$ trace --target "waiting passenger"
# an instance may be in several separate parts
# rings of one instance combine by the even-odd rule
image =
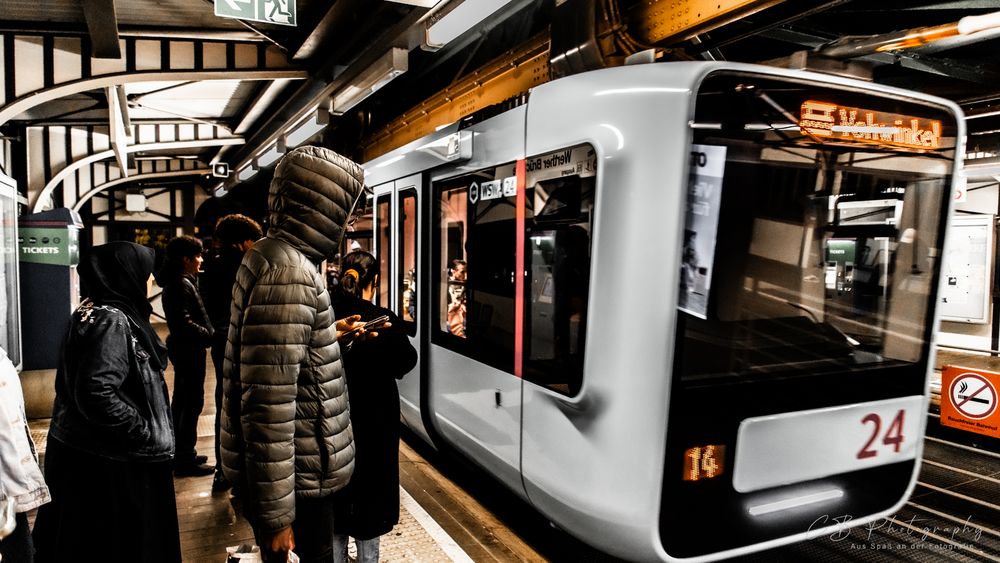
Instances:
[[[207,457],[196,453],[197,424],[204,405],[204,383],[206,375],[206,348],[210,347],[214,331],[197,288],[197,277],[203,261],[203,245],[198,239],[185,235],[173,239],[167,244],[165,261],[156,278],[158,285],[164,288],[162,301],[169,331],[167,345],[170,361],[174,367],[174,385],[171,406],[175,435],[175,474],[179,476],[209,475],[215,470],[206,464]]]
[[[38,464],[38,457],[27,426],[23,396],[18,373],[4,350],[0,347],[0,562],[33,563],[34,553],[27,513],[49,501],[50,495]]]
[[[260,225],[252,219],[242,214],[229,214],[217,220],[212,241],[218,245],[218,251],[204,264],[204,272],[200,277],[200,289],[214,332],[212,339],[211,356],[215,371],[215,446],[216,466],[212,488],[213,492],[226,491],[230,486],[222,471],[220,444],[220,425],[222,408],[223,368],[233,288],[244,253],[263,235]]]
[[[243,501],[244,515],[252,525],[265,562],[285,562],[293,547],[303,562],[332,561],[334,505],[331,494],[348,484],[354,465],[354,448],[338,332],[350,333],[356,323],[335,321],[329,295],[319,265],[327,257],[336,254],[351,205],[362,189],[364,173],[360,165],[321,147],[305,147],[292,150],[278,164],[269,191],[270,227],[265,238],[257,241],[244,257],[236,280],[225,361],[221,449],[225,475]]]
[[[396,379],[400,379],[416,365],[417,355],[399,318],[389,310],[371,303],[378,284],[378,264],[374,256],[363,250],[346,255],[341,264],[342,272],[334,305],[338,314],[358,315],[365,321],[387,315],[390,322],[373,329],[372,338],[352,344],[344,358],[350,401],[350,415],[355,441],[355,469],[350,484],[335,495],[336,508],[334,521],[336,562],[347,562],[348,536],[355,538],[358,563],[377,563],[379,559],[379,537],[391,531],[399,520],[399,489],[398,456],[400,408]]]
[[[39,508],[33,537],[37,550],[36,561],[55,563],[89,558],[106,562],[180,562],[181,556],[171,462],[175,446],[163,373],[167,363],[167,351],[148,320],[152,309],[146,297],[154,263],[153,249],[126,242],[114,242],[95,247],[80,263],[79,272],[85,301],[72,315],[56,376],[56,392],[44,466],[53,501]]]

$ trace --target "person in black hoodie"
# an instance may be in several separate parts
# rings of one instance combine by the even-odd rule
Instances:
[[[213,235],[213,241],[217,249],[213,256],[204,264],[204,271],[200,277],[200,291],[214,331],[211,349],[211,356],[215,370],[216,385],[215,396],[215,444],[216,466],[212,488],[213,492],[226,491],[231,485],[222,473],[220,443],[221,434],[220,430],[223,394],[223,368],[232,301],[233,287],[244,255],[263,234],[260,225],[252,219],[242,214],[230,214],[222,217],[217,221]]]
[[[154,263],[154,250],[128,242],[114,242],[92,248],[80,261],[79,272],[85,301],[73,314],[63,344],[55,385],[55,397],[44,462],[45,479],[49,486],[53,501],[40,507],[33,532],[37,563],[89,560],[117,563],[180,563],[181,555],[174,484],[170,466],[174,445],[164,372],[168,353],[148,320],[152,309],[146,297]]]
[[[353,537],[358,551],[357,563],[377,563],[379,559],[379,537],[389,532],[399,522],[399,503],[398,444],[400,436],[400,406],[396,379],[400,379],[416,365],[417,355],[399,318],[388,309],[374,305],[371,301],[378,283],[378,264],[373,255],[363,251],[348,253],[343,259],[334,304],[337,315],[360,315],[362,321],[368,321],[387,314],[389,321],[383,325],[372,328],[366,339],[354,342],[344,358],[350,404],[350,416],[355,438],[355,471],[350,483],[335,495],[335,511],[334,526],[337,561],[347,561],[348,536]]]
[[[206,349],[210,346],[214,331],[196,285],[198,273],[203,262],[203,247],[201,241],[187,234],[173,239],[167,244],[165,261],[155,280],[163,288],[162,301],[169,331],[167,346],[169,358],[174,367],[174,386],[171,406],[175,435],[175,474],[181,476],[212,474],[215,469],[204,464],[208,457],[198,455],[195,449],[197,438],[197,422],[204,405],[204,383],[206,372]]]

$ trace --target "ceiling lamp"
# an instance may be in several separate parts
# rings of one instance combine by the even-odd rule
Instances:
[[[279,149],[277,143],[273,144],[267,149],[259,154],[256,158],[257,163],[260,168],[265,168],[275,163],[282,157],[282,153]]]
[[[408,50],[401,48],[392,48],[371,65],[333,95],[331,112],[335,115],[341,115],[353,107],[403,73],[408,69]]]
[[[329,113],[325,110],[321,108],[317,109],[309,113],[286,133],[285,138],[285,144],[288,149],[294,148],[304,143],[322,131],[329,123]]]
[[[425,40],[425,48],[432,50],[439,49],[466,32],[508,4],[511,0],[465,0],[439,17],[431,15],[426,29]]]
[[[247,181],[257,174],[258,168],[252,161],[238,171],[236,176],[238,181],[241,182]]]

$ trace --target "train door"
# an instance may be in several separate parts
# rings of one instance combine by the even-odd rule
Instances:
[[[361,217],[371,223],[370,247],[378,263],[380,278],[375,299],[376,304],[390,309],[400,318],[415,349],[421,353],[419,320],[422,316],[418,288],[421,283],[419,279],[419,220],[420,208],[418,196],[421,188],[420,174],[376,186],[373,190],[373,196]],[[425,439],[429,439],[421,418],[421,391],[420,360],[416,367],[398,382],[402,421]],[[363,248],[364,244],[358,244],[357,248]]]
[[[395,181],[392,193],[391,220],[395,234],[393,242],[392,277],[392,309],[403,322],[412,345],[421,354],[421,321],[423,315],[419,289],[424,283],[420,265],[421,201],[419,195],[422,191],[421,174]],[[418,358],[417,366],[398,383],[401,402],[401,416],[408,427],[428,438],[421,417],[421,363]]]
[[[491,472],[514,491],[521,491],[520,458],[521,380],[515,372],[516,293],[515,258],[518,245],[516,164],[523,155],[524,109],[519,108],[465,129],[476,136],[471,160],[434,170],[429,182],[429,225],[427,291],[421,291],[429,303],[425,309],[429,322],[423,325],[430,332],[425,361],[428,404],[437,435]]]

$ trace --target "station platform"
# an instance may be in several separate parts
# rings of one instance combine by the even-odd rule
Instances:
[[[614,562],[619,560],[593,550],[555,527],[501,485],[453,456],[443,455],[406,433],[400,443],[400,522],[391,533],[382,537],[380,562],[476,562],[571,561]],[[954,432],[943,434],[935,419],[936,406],[932,402],[921,476],[910,502],[892,519],[894,532],[876,540],[890,546],[912,542],[912,531],[901,525],[914,519],[948,530],[958,522],[975,523],[982,536],[963,545],[943,536],[926,538],[906,553],[860,551],[825,537],[735,559],[748,562],[801,561],[1000,561],[1000,532],[994,523],[1000,520],[1000,500],[995,493],[1000,482],[1000,452],[990,450],[996,445]],[[227,548],[253,544],[253,534],[229,492],[211,492],[212,476],[175,478],[183,562],[226,562]],[[214,376],[209,365],[205,409],[199,421],[197,450],[213,460]],[[1000,371],[1000,358],[952,351],[938,351],[937,365],[955,365]],[[32,434],[43,458],[49,420],[43,418],[30,421]],[[172,386],[172,368],[167,369],[168,386]]]
[[[226,562],[227,548],[254,545],[253,533],[246,521],[237,516],[238,505],[228,492],[212,493],[212,475],[201,477],[175,477],[175,484],[183,562]],[[432,563],[470,563],[474,561],[520,561],[533,559],[527,552],[511,558],[489,556],[488,544],[501,544],[492,537],[469,550],[476,555],[475,559],[418,503],[405,487],[400,486],[400,522],[391,533],[381,537],[380,561],[418,561]],[[426,462],[403,442],[401,446],[401,479],[413,488],[416,495],[440,509],[445,508],[440,498],[441,490],[450,486],[426,470]],[[199,452],[207,452],[211,461],[213,415],[203,415],[199,422]],[[31,432],[43,461],[48,420],[31,421]],[[469,527],[458,519],[450,518],[460,531]],[[467,505],[471,512],[476,511],[475,502]],[[356,553],[352,543],[348,553],[353,557]],[[426,487],[428,482],[437,485],[429,491]]]
[[[542,561],[549,560],[533,549],[517,533],[512,533],[496,514],[467,492],[468,486],[460,486],[424,458],[434,451],[413,439],[400,441],[400,523],[380,541],[380,561],[444,563]],[[227,561],[227,548],[254,544],[253,533],[247,521],[238,515],[239,504],[228,491],[213,493],[211,489],[213,476],[174,478],[183,563],[221,563]],[[209,464],[214,464],[214,368],[209,360],[205,388],[205,407],[199,419],[197,451],[209,457]],[[29,428],[43,464],[49,423],[49,418],[31,418]],[[43,372],[27,372],[21,376],[52,384],[54,369]],[[165,377],[172,394],[173,365],[166,369]],[[498,485],[492,494],[503,497]],[[35,511],[28,515],[33,526]],[[166,327],[158,327],[164,338]],[[348,553],[354,557],[353,542]]]

